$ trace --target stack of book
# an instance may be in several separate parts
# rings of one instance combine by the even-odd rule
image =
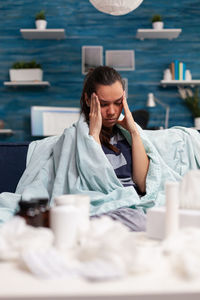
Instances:
[[[184,62],[181,62],[177,60],[175,60],[175,61],[171,63],[169,67],[172,75],[172,80],[185,80],[186,78],[185,74],[186,72],[186,66]]]

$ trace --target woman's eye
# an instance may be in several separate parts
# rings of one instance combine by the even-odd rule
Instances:
[[[107,106],[107,104],[100,104],[101,107],[103,107]]]
[[[115,104],[119,106],[122,104],[122,101],[118,102]]]

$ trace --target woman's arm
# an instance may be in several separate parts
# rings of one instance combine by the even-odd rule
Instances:
[[[149,166],[149,159],[144,148],[141,138],[131,113],[128,106],[126,98],[124,92],[123,103],[124,113],[125,115],[123,120],[117,122],[119,124],[129,131],[130,134],[132,139],[132,177],[134,182],[135,182],[142,193],[145,193],[146,189],[146,178]]]

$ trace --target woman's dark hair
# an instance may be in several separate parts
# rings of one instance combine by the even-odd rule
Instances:
[[[92,93],[96,93],[96,89],[98,85],[111,85],[115,83],[117,81],[119,81],[122,85],[123,91],[125,88],[125,84],[120,75],[116,70],[110,67],[106,66],[100,66],[93,69],[91,69],[86,76],[84,81],[82,93],[80,101],[81,109],[81,111],[85,116],[86,121],[89,125],[89,118],[90,108],[87,104],[85,99],[85,95],[87,95],[87,98],[90,99],[92,94]],[[111,130],[102,126],[102,127],[100,135],[100,142],[115,152],[119,152],[119,150],[114,146],[109,143],[112,132]]]

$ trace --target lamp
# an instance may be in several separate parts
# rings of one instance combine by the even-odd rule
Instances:
[[[170,109],[169,106],[156,98],[155,98],[153,93],[149,93],[148,95],[147,102],[147,107],[155,107],[157,102],[158,104],[162,105],[161,106],[165,108],[166,111],[165,116],[165,129],[168,128],[169,113]]]
[[[89,0],[92,5],[98,10],[104,13],[117,16],[118,15],[123,15],[127,14],[135,9],[141,4],[143,0]]]

